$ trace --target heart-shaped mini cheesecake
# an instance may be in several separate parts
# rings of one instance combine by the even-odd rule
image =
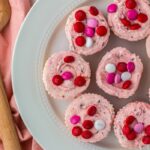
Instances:
[[[112,123],[114,118],[114,111],[113,107],[106,99],[99,95],[95,94],[83,94],[74,100],[69,106],[66,111],[65,116],[65,121],[66,125],[74,137],[84,142],[94,143],[100,141],[105,138],[108,134],[110,132]]]
[[[76,9],[72,12],[68,18],[65,29],[67,37],[67,38],[69,41],[71,49],[75,51],[76,53],[86,55],[91,55],[97,52],[102,50],[106,45],[108,41],[110,34],[109,26],[108,25],[106,20],[101,12],[94,6],[87,6]]]
[[[140,82],[141,77],[143,70],[143,65],[140,58],[134,54],[130,53],[126,48],[118,47],[116,48],[115,48],[109,52],[106,53],[99,64],[98,67],[96,74],[96,81],[99,87],[103,90],[110,95],[116,96],[120,98],[127,98],[134,94],[138,87]]]

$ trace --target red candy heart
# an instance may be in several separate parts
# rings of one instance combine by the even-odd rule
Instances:
[[[75,16],[76,20],[81,21],[85,20],[86,18],[86,13],[82,10],[78,10],[75,14]]]
[[[107,28],[104,26],[100,26],[96,29],[96,33],[100,36],[105,36],[107,33]]]
[[[75,61],[75,58],[72,56],[67,56],[64,58],[64,62],[69,63],[71,63]]]
[[[150,135],[150,125],[148,125],[147,127],[146,125],[145,132],[149,137]]]
[[[92,132],[88,131],[90,130],[86,130],[82,132],[82,137],[85,139],[89,139],[93,136]]]
[[[122,18],[124,19],[120,19],[120,20],[124,26],[128,27],[131,26],[130,20],[129,22],[126,18]]]
[[[150,136],[145,136],[142,138],[142,142],[145,144],[150,144]]]
[[[130,27],[130,30],[137,30],[142,27],[137,23],[134,23],[136,24],[132,24]]]
[[[134,9],[136,6],[137,5],[135,0],[126,0],[125,4],[128,9]]]
[[[62,84],[64,80],[63,79],[60,75],[55,75],[52,80],[53,84],[57,85],[58,86]]]
[[[81,127],[77,126],[73,128],[72,131],[72,135],[76,136],[80,136],[82,134],[82,130]]]
[[[131,115],[132,116],[128,116],[125,121],[125,122],[127,125],[131,125],[136,119],[135,117]]]
[[[86,83],[86,81],[84,77],[80,76],[79,76],[75,78],[74,83],[75,85],[80,87],[85,85]]]
[[[89,10],[90,12],[93,16],[97,16],[99,13],[98,9],[94,6],[91,6]]]
[[[78,36],[75,40],[76,45],[80,46],[80,47],[84,46],[86,41],[84,37],[82,36]]]
[[[131,133],[132,130],[131,129],[128,125],[124,125],[123,129],[122,130],[122,131],[125,136]]]
[[[85,27],[83,23],[81,22],[77,22],[73,25],[74,27],[75,32],[80,33],[84,32]]]
[[[138,21],[142,23],[145,23],[148,19],[147,15],[143,13],[140,13],[138,16]]]
[[[93,122],[90,120],[85,120],[82,125],[85,129],[89,129],[93,128]]]
[[[98,109],[94,106],[92,106],[88,109],[87,114],[90,116],[94,116],[96,114],[97,110]]]
[[[127,89],[131,86],[132,82],[129,80],[128,80],[124,82],[122,87],[123,89]]]
[[[135,140],[137,136],[136,132],[134,130],[125,136],[128,138],[126,139],[131,140]]]
[[[127,64],[124,62],[119,62],[117,65],[117,70],[121,72],[123,72],[127,71]]]

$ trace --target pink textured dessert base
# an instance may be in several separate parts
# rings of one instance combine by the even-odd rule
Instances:
[[[114,118],[114,110],[112,106],[106,99],[99,95],[95,94],[83,94],[74,100],[69,106],[66,111],[65,116],[65,121],[66,125],[73,136],[80,140],[84,142],[94,143],[100,141],[105,138],[108,134],[110,132],[112,123]],[[76,123],[74,123],[73,119],[76,119]],[[78,115],[78,119],[77,117]]]
[[[43,80],[45,87],[45,88],[52,97],[56,99],[63,100],[72,100],[84,91],[86,90],[89,85],[90,81],[91,72],[90,68],[89,63],[84,60],[81,56],[71,51],[63,51],[65,52],[60,52],[52,55],[47,61],[44,68],[43,73]]]
[[[115,48],[109,52],[102,58],[100,64],[99,62],[98,68],[96,74],[96,81],[99,87],[107,93],[111,95],[116,96],[120,98],[127,98],[134,94],[137,89],[140,82],[141,77],[143,70],[143,65],[139,57],[134,54],[130,53],[126,48],[118,47],[116,48]],[[113,72],[108,74],[106,71],[108,68],[108,71],[113,71]],[[124,66],[124,64],[126,65],[127,63],[128,67]],[[112,64],[108,66],[107,67],[108,64]],[[117,75],[118,72],[119,78]],[[122,81],[119,79],[122,78]],[[133,69],[133,72],[129,72],[132,71]],[[134,66],[132,65],[133,63],[134,65]]]
[[[129,148],[135,148],[140,149],[147,146],[150,146],[150,116],[150,104],[142,102],[134,102],[129,104],[128,104],[119,111],[116,116],[114,123],[114,130],[115,134],[119,141],[122,147]],[[126,128],[125,126],[131,127],[129,128],[132,129],[130,132],[122,128],[124,127]],[[127,134],[127,137],[124,135]],[[145,137],[147,138],[145,141]],[[131,135],[132,133],[132,137]]]

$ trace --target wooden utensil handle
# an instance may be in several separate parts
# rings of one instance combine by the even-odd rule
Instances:
[[[2,31],[9,21],[10,19],[11,13],[11,9],[9,4],[9,0],[0,0],[0,31]]]
[[[10,109],[7,98],[3,85],[2,80],[0,75],[0,136],[1,136],[4,148],[4,150],[21,150],[20,144],[19,141],[14,125]]]

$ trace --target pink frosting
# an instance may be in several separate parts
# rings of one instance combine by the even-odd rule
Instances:
[[[147,0],[136,0],[136,1],[138,4],[137,8],[140,9],[140,12],[147,14],[148,18],[148,21],[144,23],[140,23],[140,24],[142,27],[140,29],[136,30],[127,30],[127,28],[121,23],[120,18],[122,18],[122,15],[126,13],[127,9],[125,5],[124,4],[126,0],[115,0],[115,4],[119,5],[118,6],[118,8],[117,12],[113,13],[109,13],[108,16],[108,22],[111,28],[115,34],[121,38],[131,41],[137,41],[143,39],[148,36],[148,35],[150,32],[150,10],[149,1]],[[135,23],[138,21],[134,21]]]
[[[102,59],[98,66],[98,68],[96,74],[96,81],[99,87],[105,91],[107,93],[111,95],[116,96],[120,98],[127,98],[132,95],[134,94],[138,87],[141,77],[141,75],[143,71],[143,65],[139,57],[134,54],[130,53],[127,49],[120,47],[116,47],[118,48],[115,48],[106,54]],[[132,84],[130,88],[128,89],[122,89],[122,83],[119,83],[114,86],[107,83],[106,79],[106,75],[105,68],[106,64],[111,63],[117,65],[118,62],[131,62],[129,61],[133,61],[136,67],[133,73],[132,74],[132,79],[131,77]]]
[[[135,140],[131,141],[127,140],[127,138],[123,135],[122,130],[122,129],[124,125],[124,121],[127,117],[131,115],[135,116],[138,122],[140,122],[144,123],[144,126],[150,125],[150,104],[149,104],[142,102],[135,102],[128,104],[119,111],[116,116],[114,123],[114,130],[115,134],[119,141],[120,145],[126,148],[139,148],[139,149],[146,145],[143,144],[142,139],[142,138],[145,134],[143,131],[140,135],[139,133],[138,136]]]
[[[74,100],[69,106],[66,111],[65,116],[65,121],[66,125],[70,131],[71,133],[71,131],[74,126],[74,125],[70,123],[70,119],[73,115],[77,115],[80,116],[81,120],[80,123],[77,124],[77,126],[82,126],[82,122],[85,120],[91,120],[94,122],[97,120],[101,119],[104,121],[105,121],[106,126],[105,127],[103,130],[97,131],[94,127],[90,130],[93,134],[93,137],[89,139],[85,139],[81,137],[83,136],[76,137],[80,140],[85,142],[94,143],[100,141],[105,138],[108,134],[110,132],[112,123],[114,118],[114,111],[113,107],[106,99],[99,95],[95,94],[83,94]],[[97,111],[96,115],[92,116],[88,116],[87,113],[88,108],[93,105],[96,106],[97,110]]]
[[[150,37],[149,35],[146,41],[146,49],[148,57],[150,58]]]
[[[110,30],[106,20],[101,12],[100,11],[98,16],[94,16],[90,14],[89,10],[90,6],[84,6],[86,7],[82,7],[77,9],[72,12],[67,21],[65,29],[67,37],[69,41],[71,49],[78,53],[79,54],[87,55],[91,55],[97,52],[102,50],[106,45],[108,41],[110,34]],[[92,41],[95,41],[93,46],[89,48],[85,47],[86,46],[81,47],[77,46],[74,42],[75,41],[75,37],[82,35],[81,33],[79,34],[74,31],[73,26],[73,25],[76,21],[75,17],[73,16],[75,16],[75,12],[79,10],[82,10],[86,12],[87,19],[89,18],[93,18],[98,20],[99,21],[99,25],[105,26],[106,27],[108,31],[106,35],[102,37],[101,37],[96,34],[95,35],[92,39],[94,40]]]
[[[47,61],[44,68],[43,73],[43,80],[45,87],[45,88],[52,97],[56,99],[60,99],[62,100],[64,99],[71,100],[87,89],[88,85],[89,87],[91,73],[89,63],[86,62],[82,57],[75,53],[70,51],[63,51],[65,52],[60,52],[52,55]],[[59,86],[54,85],[52,81],[53,76],[58,74],[61,75],[66,71],[72,73],[72,78],[69,80],[64,80],[63,84]],[[74,85],[74,80],[77,76],[81,76],[85,77],[86,81],[86,83],[84,86],[78,87]],[[66,56],[73,56],[75,59],[76,60],[72,63],[66,63],[65,64],[64,59]]]

